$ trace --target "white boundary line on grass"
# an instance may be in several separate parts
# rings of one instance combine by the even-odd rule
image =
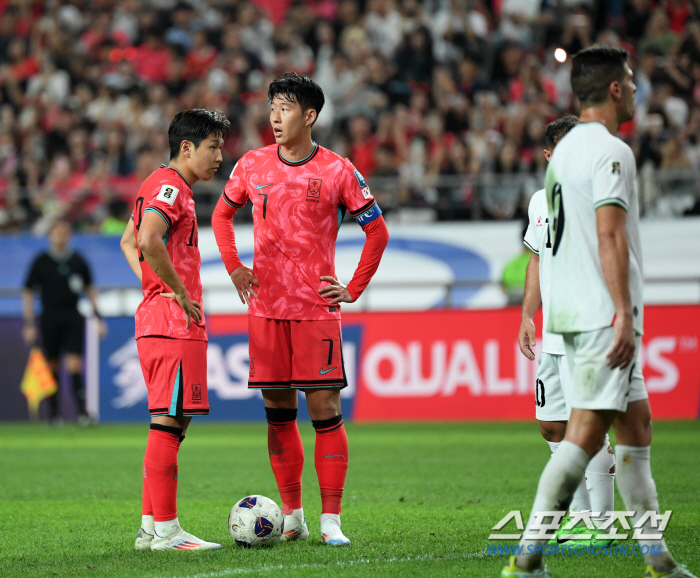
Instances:
[[[169,578],[215,578],[227,576],[250,574],[256,574],[275,571],[286,570],[309,569],[327,568],[368,564],[373,563],[382,563],[387,564],[417,561],[444,559],[449,560],[473,558],[480,558],[486,555],[481,552],[475,553],[437,555],[429,554],[414,556],[369,559],[371,558],[362,558],[351,560],[322,563],[265,566],[256,568],[229,568],[216,571],[176,577],[166,577]],[[167,578],[165,577],[155,577],[158,578]]]

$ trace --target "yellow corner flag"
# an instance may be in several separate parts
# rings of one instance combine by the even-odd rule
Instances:
[[[21,390],[27,400],[30,416],[35,420],[38,416],[38,410],[41,400],[56,393],[57,389],[57,383],[41,350],[37,347],[33,347],[30,352],[26,369],[21,384]]]

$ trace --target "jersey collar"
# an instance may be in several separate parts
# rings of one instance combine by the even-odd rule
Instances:
[[[299,166],[304,164],[308,162],[314,158],[318,151],[319,147],[313,140],[312,142],[313,146],[312,150],[308,156],[298,161],[290,161],[284,158],[281,152],[281,147],[278,145],[277,151],[279,160],[283,163],[289,166]]]
[[[191,186],[188,182],[177,169],[168,166],[164,164],[161,164],[161,168],[169,169],[175,171],[182,179],[187,185],[187,186],[191,188]]]

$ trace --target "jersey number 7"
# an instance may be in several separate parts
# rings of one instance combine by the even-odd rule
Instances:
[[[553,255],[556,255],[560,243],[562,238],[565,222],[565,217],[561,185],[555,182],[552,192],[552,201],[553,213],[552,228],[554,232],[554,236]]]

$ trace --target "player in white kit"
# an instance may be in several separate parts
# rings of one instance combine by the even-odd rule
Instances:
[[[571,77],[573,91],[581,103],[580,124],[559,142],[547,170],[546,183],[552,251],[552,274],[550,284],[550,306],[547,331],[563,335],[567,362],[573,378],[570,401],[571,413],[564,440],[547,464],[541,476],[529,523],[520,543],[523,555],[512,556],[501,577],[549,577],[548,569],[542,565],[541,547],[548,539],[533,536],[538,512],[566,511],[591,459],[602,447],[607,431],[613,424],[616,434],[617,485],[627,510],[635,512],[633,522],[640,520],[649,510],[658,512],[658,500],[650,466],[651,414],[647,397],[635,390],[641,382],[631,379],[643,329],[642,270],[635,159],[630,147],[615,136],[621,123],[633,118],[635,88],[626,50],[604,46],[596,46],[580,51],[573,59]],[[645,578],[696,578],[672,558],[663,538],[649,536],[640,539],[646,564]],[[648,517],[642,527],[643,535],[658,534]]]
[[[535,386],[536,417],[540,425],[540,432],[554,454],[563,440],[571,409],[569,401],[572,387],[571,378],[565,356],[565,348],[562,336],[547,331],[550,301],[549,288],[551,273],[552,247],[547,204],[546,191],[542,189],[534,194],[530,200],[528,212],[529,222],[523,243],[532,251],[528,264],[518,340],[521,351],[529,360],[535,360],[535,327],[533,318],[541,303],[543,316],[543,334]],[[603,446],[588,464],[584,477],[573,496],[570,506],[570,512],[592,511],[601,513],[592,518],[598,527],[606,519],[605,512],[614,510],[614,457],[607,433]],[[578,118],[572,115],[551,122],[545,129],[545,158],[549,161],[556,145],[572,129],[578,124]],[[571,530],[562,531],[563,534],[590,534],[589,529],[580,524]],[[603,544],[595,540],[577,540],[577,544]],[[643,379],[640,368],[636,379]],[[558,536],[557,543],[568,541]],[[640,390],[646,394],[643,384]]]

